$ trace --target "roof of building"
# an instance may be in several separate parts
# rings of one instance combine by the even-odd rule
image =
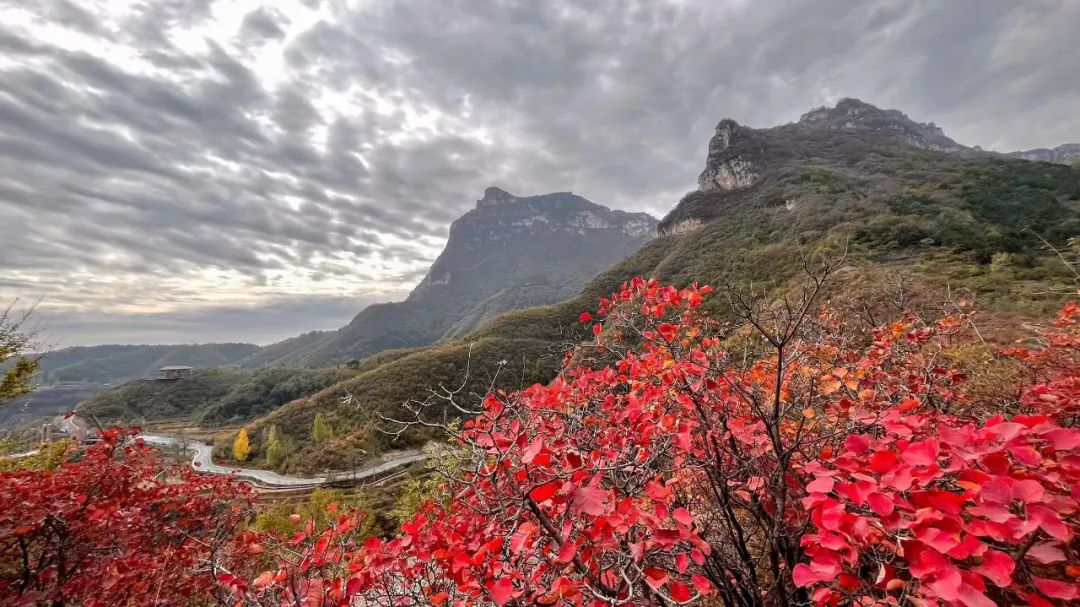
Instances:
[[[158,369],[158,371],[186,370],[190,370],[194,368],[189,366],[175,365],[177,366],[166,366]]]

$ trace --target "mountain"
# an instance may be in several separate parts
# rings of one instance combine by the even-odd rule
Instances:
[[[655,234],[656,220],[645,214],[612,210],[566,191],[522,198],[495,187],[489,187],[473,209],[452,224],[446,247],[405,301],[372,305],[364,309],[347,326],[333,332],[307,334],[266,348],[250,357],[244,365],[281,364],[316,366],[360,358],[388,349],[421,346],[464,335],[487,319],[510,310],[557,302],[572,296],[595,274],[637,250]]]
[[[729,119],[720,122],[711,140],[698,189],[687,194],[659,224],[659,236],[588,282],[574,298],[558,304],[513,311],[494,318],[458,339],[449,339],[433,346],[404,350],[313,396],[293,401],[248,426],[257,459],[268,427],[275,426],[301,446],[296,459],[308,468],[346,467],[386,449],[423,442],[429,437],[421,432],[406,433],[398,441],[379,431],[375,412],[402,416],[401,404],[443,386],[458,389],[457,398],[469,404],[490,388],[511,389],[554,378],[564,344],[588,338],[588,329],[576,317],[632,276],[646,275],[677,284],[700,283],[783,292],[799,285],[805,255],[847,253],[848,267],[836,275],[824,296],[867,313],[868,323],[880,310],[913,298],[932,308],[952,298],[975,299],[989,322],[1046,317],[1076,286],[1073,273],[1040,241],[1042,237],[1068,255],[1070,238],[1080,233],[1080,168],[978,152],[954,142],[935,127],[914,122],[902,113],[848,99],[830,112],[814,111],[797,123],[754,130]],[[315,413],[322,413],[334,428],[336,440],[316,445],[309,435]],[[713,297],[708,305],[718,319],[726,317],[725,298]],[[433,271],[430,285],[444,275]]]

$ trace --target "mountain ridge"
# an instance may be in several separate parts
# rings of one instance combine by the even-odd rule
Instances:
[[[320,366],[368,356],[383,350],[421,346],[466,333],[491,316],[513,309],[552,303],[573,295],[591,276],[637,249],[655,234],[657,220],[649,215],[610,209],[567,191],[533,196],[516,196],[494,186],[487,188],[475,207],[451,223],[447,245],[424,277],[403,301],[374,304],[361,311],[344,327],[335,331],[305,334],[268,346],[244,363],[250,366],[269,364]]]

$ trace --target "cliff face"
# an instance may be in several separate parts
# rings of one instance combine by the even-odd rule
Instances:
[[[600,255],[601,269],[622,258],[598,252],[598,246],[610,246],[617,252],[638,246],[655,233],[657,221],[649,215],[612,210],[567,192],[519,198],[499,188],[490,187],[471,211],[452,223],[447,245],[424,278],[409,296],[410,302],[465,289],[484,298],[518,282],[517,277],[524,275],[550,276],[563,274],[578,275],[583,269],[591,274],[596,262],[579,258],[583,248]],[[569,266],[565,269],[554,263],[557,258]]]
[[[733,120],[725,119],[718,124],[714,135],[709,144],[705,168],[698,178],[698,186],[701,191],[734,190],[749,187],[758,181],[765,169],[765,148],[761,136],[753,130],[741,126]]]
[[[511,310],[554,303],[574,295],[589,278],[631,254],[656,234],[657,220],[648,215],[613,210],[568,192],[522,197],[491,186],[473,209],[452,223],[446,247],[405,301],[368,306],[345,327],[317,338],[316,343],[298,343],[299,348],[285,352],[275,350],[279,364],[321,365],[370,355],[387,349],[425,345],[469,332],[488,318]]]

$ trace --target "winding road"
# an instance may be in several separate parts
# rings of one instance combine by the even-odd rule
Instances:
[[[184,445],[186,449],[194,451],[191,464],[195,470],[206,473],[228,475],[253,481],[259,485],[274,488],[301,488],[319,486],[335,480],[362,480],[379,476],[391,470],[430,458],[432,455],[422,450],[399,451],[394,458],[373,466],[340,473],[330,476],[297,477],[282,475],[271,471],[218,465],[212,461],[212,446],[198,441],[190,440]],[[166,436],[142,434],[138,437],[148,444],[158,446],[178,446],[177,439]]]

